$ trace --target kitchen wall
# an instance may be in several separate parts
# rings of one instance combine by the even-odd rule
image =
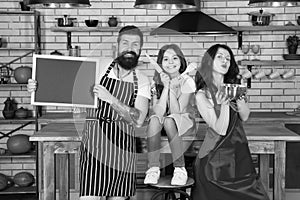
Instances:
[[[112,15],[116,16],[119,21],[119,26],[131,24],[144,28],[145,40],[144,50],[153,55],[157,54],[159,48],[166,43],[178,43],[187,57],[188,61],[194,61],[199,62],[205,50],[215,43],[224,43],[230,46],[236,55],[236,59],[239,60],[243,58],[242,51],[238,49],[237,36],[223,36],[219,37],[207,36],[187,36],[185,35],[173,37],[157,37],[149,35],[149,30],[158,26],[179,12],[179,10],[156,10],[134,9],[134,0],[116,0],[112,1],[106,0],[91,0],[91,8],[69,9],[39,9],[41,16],[41,26],[42,54],[48,54],[55,50],[57,50],[67,55],[66,42],[67,40],[65,32],[52,32],[51,27],[56,26],[56,22],[55,18],[60,17],[66,14],[77,18],[77,26],[85,26],[84,19],[97,19],[101,21],[100,26],[107,27],[108,18]],[[252,81],[252,87],[249,91],[250,99],[250,105],[253,111],[285,111],[295,109],[299,104],[300,96],[300,70],[299,66],[276,66],[254,67],[254,70],[263,68],[270,69],[285,69],[283,70],[293,69],[296,75],[293,77],[285,80],[281,78],[271,80],[265,77],[264,78]],[[213,0],[201,1],[201,11],[230,26],[252,26],[248,13],[253,11],[257,11],[261,8],[248,6],[248,1],[229,0],[225,1]],[[252,32],[246,31],[243,36],[244,44],[259,44],[261,48],[258,58],[265,60],[283,60],[282,55],[287,53],[285,39],[290,35],[296,34],[300,35],[300,32],[290,31],[274,31]],[[113,52],[113,45],[116,40],[117,32],[76,32],[72,33],[72,46],[77,45],[81,47],[81,56],[112,56]],[[33,45],[33,30],[32,19],[27,16],[6,16],[0,15],[0,35],[7,40],[9,45],[24,47]],[[297,25],[296,21],[296,17],[300,15],[299,11],[299,7],[286,7],[272,8],[268,7],[263,10],[275,14],[271,25],[278,25],[283,26],[290,21]],[[19,0],[2,0],[0,10],[19,10]],[[22,52],[13,51],[9,52],[2,50],[0,53],[0,62],[6,62]],[[145,65],[140,68],[151,78],[154,72],[151,66]],[[4,102],[7,92],[0,91],[0,102]],[[23,97],[24,91],[20,91],[20,95],[22,95],[21,104],[30,102]],[[28,57],[20,61],[26,64],[32,60]],[[253,59],[253,54],[250,50],[248,56]],[[23,63],[18,63],[11,66],[14,68]],[[48,110],[58,109],[57,108],[48,106]],[[240,66],[242,72],[246,66]],[[1,104],[0,109],[4,107]],[[28,104],[28,108],[32,107]]]

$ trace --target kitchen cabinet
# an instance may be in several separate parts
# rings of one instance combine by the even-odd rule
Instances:
[[[1,63],[0,68],[0,72],[2,72],[1,69],[3,67],[9,67],[9,65],[14,63],[19,60],[33,53],[39,54],[41,49],[41,41],[40,37],[41,33],[40,24],[40,13],[37,11],[0,11],[0,15],[14,16],[15,15],[24,16],[28,15],[33,17],[34,33],[34,48],[32,49],[28,48],[24,48],[20,47],[21,48],[14,47],[10,47],[9,42],[7,42],[6,46],[0,48],[1,51],[24,51],[24,54],[6,63]],[[2,73],[0,73],[0,78],[3,78],[1,77]],[[0,33],[1,35],[1,31]]]

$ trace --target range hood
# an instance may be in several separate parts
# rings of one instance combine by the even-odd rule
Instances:
[[[230,27],[220,22],[204,13],[200,11],[182,11],[176,15],[172,18],[157,28],[151,31],[150,35],[178,35],[182,34],[195,35],[230,35],[237,34],[237,31]]]

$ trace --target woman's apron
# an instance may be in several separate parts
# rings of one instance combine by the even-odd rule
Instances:
[[[194,164],[194,175],[195,183],[191,195],[193,200],[269,200],[268,196],[257,174],[253,165],[251,156],[241,119],[239,117],[237,112],[230,108],[230,121],[226,136],[221,139],[210,153],[202,158],[197,157]]]
[[[81,147],[80,162],[80,196],[133,196],[136,188],[136,179],[135,175],[136,167],[135,165],[136,159],[135,151],[136,153],[134,127],[128,124],[107,102],[99,100],[97,109],[87,109],[87,117],[83,134],[83,139]],[[138,88],[137,81],[136,72],[133,70],[133,77],[134,83],[126,82],[108,77],[108,75],[116,63],[112,62],[100,82],[100,85],[104,86],[110,93],[122,102],[133,107]]]

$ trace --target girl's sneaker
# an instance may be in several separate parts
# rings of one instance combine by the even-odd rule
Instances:
[[[159,167],[153,167],[149,168],[146,172],[146,176],[144,180],[144,184],[157,184],[160,177],[160,171]]]
[[[186,171],[185,167],[175,167],[173,175],[171,182],[171,186],[172,185],[182,186],[185,185],[188,179],[187,171]]]

